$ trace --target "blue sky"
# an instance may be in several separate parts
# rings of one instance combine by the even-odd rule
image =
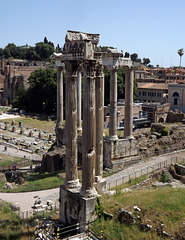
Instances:
[[[100,33],[100,46],[111,46],[116,47],[124,52],[137,53],[139,58],[149,57],[154,66],[158,64],[165,67],[172,66],[178,66],[180,61],[177,52],[179,48],[185,48],[185,0],[126,0],[70,0],[0,0],[0,47],[3,48],[9,43],[14,43],[19,46],[26,44],[33,46],[38,42],[43,41],[45,36],[56,45],[58,43],[63,46],[65,37],[67,30],[73,30],[91,33]],[[182,66],[185,66],[185,54],[182,58]]]

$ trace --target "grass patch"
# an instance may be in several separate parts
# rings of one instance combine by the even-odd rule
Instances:
[[[0,239],[6,239],[4,240],[15,239],[20,239],[21,235],[23,234],[23,230],[22,221],[16,214],[12,212],[10,204],[6,203],[0,203]]]
[[[129,211],[132,211],[134,206],[138,206],[142,211],[142,222],[147,223],[149,218],[153,229],[157,228],[162,222],[168,227],[164,230],[175,237],[185,219],[185,203],[184,201],[185,189],[174,189],[170,187],[164,187],[160,189],[151,189],[135,191],[127,193],[120,193],[113,196],[102,195],[102,198],[104,209],[107,212],[113,214],[114,218],[113,220],[108,220],[106,221],[102,219],[96,221],[95,224],[100,228],[107,234],[115,240],[122,239],[130,239],[134,240],[139,239],[164,239],[157,236],[155,232],[141,232],[138,224],[128,226],[128,225],[119,222],[118,219],[120,208],[125,208]],[[117,206],[116,201],[118,204]]]
[[[25,158],[22,158],[11,155],[4,154],[0,154],[0,159],[1,157],[0,163],[0,167],[11,165],[15,162],[18,162],[25,161]]]
[[[14,119],[16,127],[17,126],[18,126],[20,121],[21,121],[24,127],[25,128],[29,127],[44,130],[42,131],[46,131],[51,132],[55,130],[55,121],[49,121],[49,122],[46,120],[34,119],[30,117],[26,118],[27,117],[19,117],[21,118],[16,118]],[[11,119],[4,119],[3,122],[7,122],[6,121],[10,122],[13,120]]]
[[[56,172],[52,173],[48,173],[40,174],[36,173],[26,177],[25,179],[25,183],[22,185],[18,185],[16,189],[3,189],[4,183],[0,183],[0,191],[3,192],[23,192],[36,191],[49,189],[56,188],[63,184],[64,182],[65,181],[57,177],[57,174],[60,172]]]
[[[122,184],[112,189],[118,191],[119,191],[119,190],[127,188],[137,184],[149,178],[148,177],[147,175],[144,175],[135,179],[130,178],[129,182]]]

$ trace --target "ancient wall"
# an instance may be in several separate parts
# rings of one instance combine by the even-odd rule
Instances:
[[[136,140],[134,139],[119,139],[118,141],[114,141],[104,140],[104,167],[112,168],[121,167],[121,168],[127,166],[132,163],[133,165],[134,161],[134,157],[136,161],[140,160],[138,158],[138,148],[136,144]]]

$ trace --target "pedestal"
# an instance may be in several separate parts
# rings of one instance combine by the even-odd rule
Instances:
[[[63,224],[68,225],[72,225],[78,223],[80,224],[79,229],[80,227],[80,232],[86,231],[87,223],[92,222],[97,218],[97,216],[95,210],[95,206],[97,199],[97,197],[87,198],[82,197],[80,194],[80,189],[66,189],[64,185],[63,184],[60,188],[60,202],[61,200],[60,207],[60,220]]]

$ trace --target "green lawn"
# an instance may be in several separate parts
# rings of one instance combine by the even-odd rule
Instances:
[[[20,238],[23,233],[23,229],[24,229],[22,224],[23,224],[22,220],[14,213],[12,212],[10,204],[6,203],[1,203],[0,201],[0,239],[8,240],[11,239],[20,239]]]
[[[19,126],[19,122],[21,121],[24,127],[25,128],[29,127],[44,130],[42,131],[46,131],[50,132],[54,131],[55,127],[55,121],[50,121],[44,120],[34,119],[30,117],[19,117],[21,118],[16,118],[14,119],[16,126]],[[11,123],[12,119],[5,119],[0,121],[4,122],[9,121],[7,122]]]
[[[3,188],[4,184],[5,183],[0,183],[0,191],[3,192],[22,192],[33,191],[37,191],[42,190],[56,188],[61,186],[64,182],[63,180],[57,177],[58,172],[54,172],[56,173],[50,173],[38,174],[40,173],[33,174],[29,176],[25,177],[25,183],[22,185],[17,185],[19,186],[15,189],[8,190]]]
[[[107,195],[102,195],[103,206],[105,211],[114,215],[113,220],[102,220],[104,219],[97,220],[95,224],[100,228],[107,234],[115,240],[137,240],[144,239],[148,240],[163,239],[162,237],[158,236],[154,230],[159,227],[162,222],[168,227],[164,229],[167,233],[173,234],[171,235],[177,238],[178,234],[183,236],[185,232],[185,227],[183,224],[185,221],[185,203],[184,199],[185,193],[185,189],[176,189],[168,187],[157,189],[140,190],[127,193],[119,193],[113,196],[107,197]],[[140,223],[136,221],[136,224],[127,225],[118,221],[118,216],[121,208],[127,209],[129,211],[133,211],[133,206],[138,206],[141,210],[140,216],[142,216],[142,222],[152,225],[152,232],[142,232],[140,229]],[[183,228],[179,227],[183,225]],[[178,239],[184,239],[183,237]]]
[[[0,159],[1,157],[0,163],[0,167],[6,166],[13,165],[14,162],[18,162],[25,161],[25,159],[23,158],[18,157],[11,155],[4,154],[0,154]]]

